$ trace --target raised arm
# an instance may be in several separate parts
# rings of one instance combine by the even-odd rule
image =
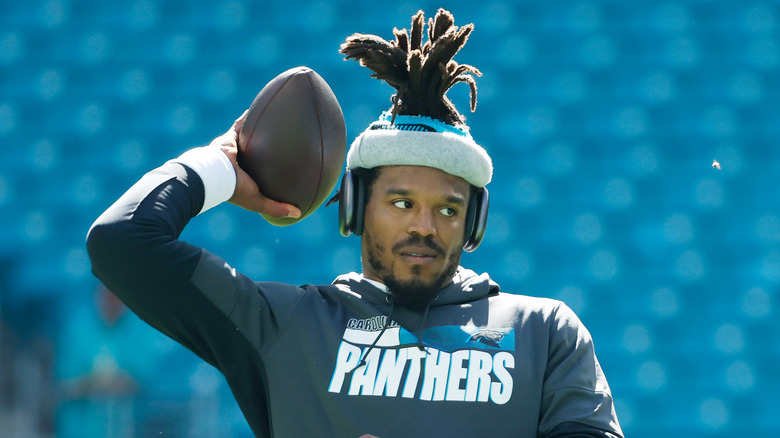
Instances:
[[[87,247],[95,275],[145,321],[184,345],[209,362],[216,365],[215,347],[231,337],[226,332],[234,330],[238,322],[229,320],[232,307],[240,300],[262,300],[253,281],[236,273],[219,258],[200,248],[179,240],[179,235],[190,220],[200,213],[228,200],[247,209],[279,216],[299,213],[294,206],[273,201],[260,194],[254,182],[236,165],[237,135],[243,121],[243,116],[223,135],[217,138],[208,146],[193,149],[145,175],[97,219],[90,229],[87,238]],[[219,288],[206,286],[219,278]]]

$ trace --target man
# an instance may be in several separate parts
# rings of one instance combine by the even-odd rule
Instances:
[[[487,274],[478,275],[459,266],[462,247],[471,250],[480,243],[487,204],[485,187],[493,174],[489,156],[471,137],[463,120],[444,94],[456,82],[467,82],[472,88],[472,110],[475,104],[474,67],[457,64],[451,59],[465,42],[473,26],[455,27],[450,13],[442,10],[429,23],[428,43],[422,44],[423,12],[414,16],[411,33],[395,30],[396,41],[390,43],[372,35],[352,35],[341,48],[348,58],[355,58],[396,89],[392,108],[358,137],[348,153],[346,182],[366,192],[352,207],[356,221],[342,224],[342,232],[360,234],[363,272],[342,275],[330,285],[304,286],[252,281],[212,254],[177,239],[188,220],[225,200],[245,208],[279,217],[300,215],[297,207],[267,199],[237,163],[237,138],[244,118],[208,147],[193,149],[146,175],[98,219],[89,232],[88,245],[94,272],[143,318],[221,370],[255,434],[259,436],[396,437],[442,436],[451,437],[622,436],[606,380],[598,364],[589,334],[569,308],[557,301],[502,293]],[[343,189],[340,202],[350,202]]]

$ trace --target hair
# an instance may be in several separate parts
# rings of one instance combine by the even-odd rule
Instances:
[[[481,72],[471,65],[459,64],[452,59],[465,44],[474,27],[472,23],[460,27],[454,26],[454,16],[448,11],[440,8],[433,19],[428,18],[428,40],[423,44],[423,32],[425,21],[423,10],[412,16],[411,31],[393,29],[395,41],[388,41],[375,35],[357,33],[349,36],[341,46],[340,52],[345,55],[345,59],[354,59],[374,72],[371,76],[387,83],[396,89],[391,110],[393,114],[432,117],[454,126],[465,124],[465,120],[445,94],[455,83],[466,82],[470,88],[470,110],[475,112],[477,101],[477,88],[474,75],[481,76]]]

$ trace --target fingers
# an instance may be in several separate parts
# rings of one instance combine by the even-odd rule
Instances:
[[[258,212],[278,218],[288,217],[297,218],[301,216],[301,212],[298,208],[291,204],[275,201],[265,197],[258,201]]]
[[[297,218],[301,216],[301,211],[296,207],[294,205],[273,200],[264,196],[258,191],[250,198],[242,200],[232,200],[230,201],[248,210],[268,215],[277,218],[281,218],[288,217]]]
[[[238,149],[239,133],[245,121],[248,110],[246,110],[240,117],[235,120],[230,128],[223,134],[213,139],[210,145],[215,147],[219,147],[228,157],[236,168],[237,166],[237,159]]]
[[[240,117],[235,120],[233,124],[231,129],[235,131],[235,132],[237,136],[246,121],[246,117],[247,115],[249,110],[247,108]]]
[[[261,193],[257,185],[246,172],[236,165],[234,165],[236,172],[237,182],[235,191],[229,202],[251,211],[262,213],[278,218],[287,217],[301,217],[301,211],[294,205],[273,200]]]
[[[215,138],[211,143],[218,146],[237,147],[238,143],[239,133],[245,121],[248,110],[235,120],[230,128],[223,134]]]

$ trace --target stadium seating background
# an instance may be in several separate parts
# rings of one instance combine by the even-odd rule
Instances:
[[[488,149],[495,163],[488,234],[481,248],[464,256],[464,265],[489,273],[507,291],[562,299],[575,309],[592,333],[627,436],[768,436],[780,428],[780,330],[777,287],[780,280],[780,122],[780,4],[772,1],[600,1],[376,2],[139,0],[113,3],[92,0],[0,1],[0,353],[0,418],[12,436],[46,436],[59,428],[57,362],[63,360],[60,345],[98,342],[89,337],[63,339],[78,309],[91,305],[97,282],[91,274],[83,239],[92,220],[147,170],[224,132],[269,79],[287,68],[306,64],[327,79],[341,102],[351,139],[388,106],[392,88],[369,77],[369,71],[337,54],[339,44],[352,32],[374,33],[390,39],[392,27],[408,27],[413,12],[446,7],[455,14],[456,24],[475,23],[476,31],[456,59],[480,68],[478,110],[468,114],[468,87],[457,84],[448,94],[468,119],[474,138]],[[182,237],[214,251],[251,276],[295,283],[326,282],[346,270],[358,270],[359,240],[338,235],[335,208],[323,208],[298,227],[273,228],[251,213],[223,204],[193,221]],[[160,399],[184,407],[189,436],[245,436],[249,435],[220,377],[149,329],[143,332],[164,358],[148,364],[146,387],[153,401],[137,401],[137,421],[161,408]],[[194,420],[198,406],[214,416],[207,425]]]

